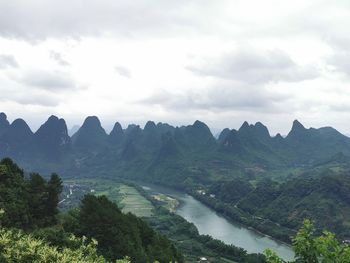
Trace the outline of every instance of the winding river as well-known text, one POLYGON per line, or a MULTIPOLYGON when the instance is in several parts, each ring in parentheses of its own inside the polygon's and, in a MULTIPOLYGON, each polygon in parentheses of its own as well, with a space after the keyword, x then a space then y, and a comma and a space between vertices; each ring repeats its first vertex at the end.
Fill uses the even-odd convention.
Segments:
POLYGON ((292 260, 294 255, 294 254, 290 247, 267 236, 262 235, 257 232, 238 224, 234 224, 218 214, 212 209, 203 204, 188 194, 172 190, 168 188, 152 185, 146 185, 143 189, 150 191, 171 196, 181 201, 181 204, 176 211, 176 213, 195 225, 198 229, 199 233, 209 235, 224 242, 224 243, 233 245, 244 248, 249 253, 262 253, 265 249, 269 248, 276 252, 281 257, 286 260, 292 260))

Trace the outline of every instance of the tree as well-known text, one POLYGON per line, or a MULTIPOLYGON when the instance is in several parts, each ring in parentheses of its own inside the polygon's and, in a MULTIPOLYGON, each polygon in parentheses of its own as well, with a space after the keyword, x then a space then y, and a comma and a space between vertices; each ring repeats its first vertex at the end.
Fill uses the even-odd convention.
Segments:
POLYGON ((48 195, 47 192, 46 182, 43 177, 36 173, 32 173, 30 176, 28 189, 29 193, 29 206, 31 215, 33 220, 33 224, 37 226, 43 226, 47 225, 46 222, 47 217, 46 212, 46 204, 48 195))
MULTIPOLYGON (((53 263, 58 262, 65 263, 69 263, 73 262, 78 263, 107 263, 108 261, 101 256, 98 255, 96 251, 97 241, 87 242, 86 238, 77 238, 71 235, 70 239, 75 243, 80 243, 79 248, 66 248, 60 249, 54 246, 50 246, 42 240, 34 238, 34 237, 17 230, 0 229, 0 262, 6 263, 19 262, 42 262, 53 263)), ((131 263, 126 259, 124 260, 117 260, 116 263, 131 263)))
POLYGON ((62 182, 60 178, 57 174, 53 173, 50 179, 47 184, 47 193, 46 210, 46 214, 49 218, 51 224, 56 223, 56 216, 58 213, 58 208, 57 208, 59 200, 59 196, 63 189, 62 182))
MULTIPOLYGON (((314 236, 315 229, 313 225, 307 218, 304 222, 303 227, 299 230, 297 234, 293 240, 293 249, 295 253, 295 260, 289 263, 350 263, 350 247, 347 245, 341 243, 336 239, 335 235, 325 230, 322 235, 318 237, 314 236)), ((278 257, 275 253, 268 249, 265 253, 268 263, 285 263, 285 261, 278 257)))
POLYGON ((6 226, 23 228, 27 228, 30 224, 31 218, 28 205, 28 194, 26 182, 25 183, 23 172, 11 159, 7 158, 0 161, 0 208, 6 212, 2 219, 2 226, 6 226))

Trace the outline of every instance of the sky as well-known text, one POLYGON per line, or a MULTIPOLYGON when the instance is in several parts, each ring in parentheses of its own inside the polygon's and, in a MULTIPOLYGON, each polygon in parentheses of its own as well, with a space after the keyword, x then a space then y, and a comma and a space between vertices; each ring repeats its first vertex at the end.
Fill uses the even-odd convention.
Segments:
POLYGON ((10 121, 19 118, 25 119, 34 131, 52 114, 66 120, 68 127, 81 124, 87 115, 96 115, 108 131, 117 120, 125 127, 130 123, 144 125, 146 121, 165 122, 175 125, 188 125, 198 119, 206 123, 215 133, 224 128, 239 128, 245 120, 252 124, 259 121, 268 126, 271 134, 287 134, 291 127, 293 120, 297 119, 307 127, 332 126, 346 134, 350 134, 350 90, 350 1, 297 0, 291 1, 269 0, 132 0, 0 0, 0 110, 6 113, 10 121))

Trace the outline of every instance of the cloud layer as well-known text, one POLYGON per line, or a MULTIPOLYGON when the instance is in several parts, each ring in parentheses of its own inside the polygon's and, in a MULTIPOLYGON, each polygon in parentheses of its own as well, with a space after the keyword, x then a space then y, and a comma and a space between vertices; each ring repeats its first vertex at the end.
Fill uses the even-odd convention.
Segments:
POLYGON ((99 115, 110 127, 117 119, 124 123, 135 122, 145 123, 148 119, 179 124, 186 124, 198 119, 208 122, 212 127, 221 128, 227 127, 236 128, 244 121, 263 121, 272 128, 272 132, 286 133, 293 119, 298 118, 308 126, 332 125, 344 132, 350 133, 345 121, 349 113, 350 97, 348 90, 350 75, 350 57, 348 31, 350 20, 350 5, 348 1, 342 0, 331 3, 317 0, 285 2, 274 0, 261 1, 257 0, 183 0, 175 1, 153 0, 118 1, 102 0, 76 0, 66 1, 44 0, 0 0, 0 87, 2 111, 6 111, 13 118, 27 115, 34 126, 42 121, 43 116, 54 114, 65 117, 70 125, 80 124, 85 115, 99 115))
POLYGON ((18 66, 18 64, 14 56, 12 55, 0 55, 0 69, 13 68, 17 68, 18 66))
POLYGON ((244 49, 234 51, 229 53, 225 53, 216 58, 206 59, 201 64, 194 66, 189 66, 186 68, 201 76, 209 76, 239 81, 250 84, 255 85, 265 84, 271 82, 297 82, 315 78, 319 75, 317 71, 314 67, 310 66, 305 67, 299 66, 288 56, 288 54, 280 50, 271 50, 259 51, 257 50, 244 48, 244 49))

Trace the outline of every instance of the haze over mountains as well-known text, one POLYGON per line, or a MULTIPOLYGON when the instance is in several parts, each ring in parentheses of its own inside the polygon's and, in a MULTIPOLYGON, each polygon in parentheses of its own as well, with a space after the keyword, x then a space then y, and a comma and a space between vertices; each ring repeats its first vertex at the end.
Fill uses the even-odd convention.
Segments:
POLYGON ((233 171, 239 171, 248 167, 253 167, 266 170, 282 167, 309 166, 328 159, 340 153, 346 155, 350 154, 350 139, 331 127, 306 129, 298 120, 294 121, 291 130, 285 138, 278 134, 274 138, 270 136, 268 128, 261 123, 251 124, 245 123, 237 130, 227 128, 222 131, 216 140, 205 123, 197 121, 192 125, 176 127, 163 123, 148 122, 143 129, 137 125, 131 124, 124 130, 118 122, 108 135, 103 128, 98 118, 94 116, 87 117, 82 125, 74 135, 69 136, 65 120, 52 115, 34 134, 24 120, 18 118, 10 124, 5 113, 0 113, 0 157, 9 157, 13 158, 27 169, 49 172, 53 169, 66 175, 94 165, 108 167, 110 175, 119 173, 139 175, 143 173, 151 178, 163 180, 161 173, 173 168, 175 173, 181 173, 180 182, 195 173, 202 181, 212 169, 220 164, 220 171, 214 172, 221 176, 225 176, 233 171))
POLYGON ((187 126, 175 127, 165 123, 156 123, 149 121, 142 129, 139 125, 131 124, 125 129, 117 122, 109 134, 105 132, 97 116, 88 116, 75 135, 69 136, 65 121, 52 115, 34 134, 24 120, 18 119, 9 124, 5 114, 0 113, 0 158, 11 157, 27 171, 47 173, 57 172, 64 178, 105 178, 158 183, 183 190, 196 195, 196 189, 203 189, 215 195, 216 199, 197 196, 203 202, 236 221, 288 242, 289 237, 301 224, 305 217, 314 219, 319 230, 325 228, 335 232, 344 239, 350 235, 348 224, 350 209, 348 202, 350 162, 350 139, 331 127, 315 128, 305 128, 299 121, 295 120, 288 135, 283 137, 279 134, 272 137, 266 126, 259 122, 253 125, 245 121, 238 130, 225 128, 216 139, 206 124, 199 121, 187 126))

